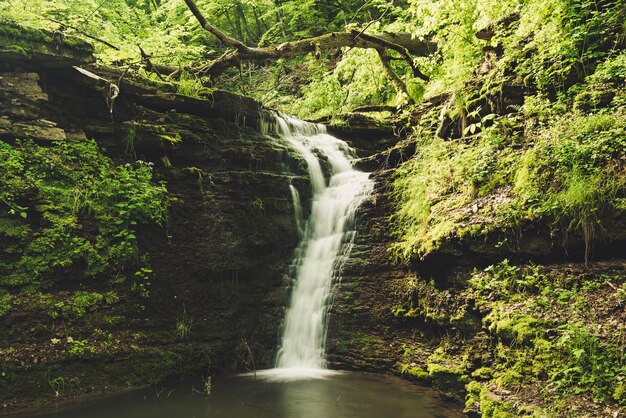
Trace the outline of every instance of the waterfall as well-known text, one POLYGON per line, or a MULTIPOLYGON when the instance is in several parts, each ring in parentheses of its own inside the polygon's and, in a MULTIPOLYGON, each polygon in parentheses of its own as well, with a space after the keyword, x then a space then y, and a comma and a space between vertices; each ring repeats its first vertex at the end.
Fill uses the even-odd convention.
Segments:
POLYGON ((296 256, 291 299, 287 309, 283 330, 282 343, 277 356, 276 367, 280 369, 298 370, 308 372, 325 369, 325 345, 328 315, 332 286, 342 262, 348 254, 354 237, 354 219, 357 208, 371 192, 373 184, 368 175, 351 167, 354 160, 353 153, 346 143, 328 134, 324 126, 305 122, 280 114, 275 121, 278 126, 278 132, 306 162, 313 190, 312 205, 309 218, 305 222, 301 220, 302 214, 299 196, 295 187, 291 186, 297 220, 302 231, 302 239, 296 256))

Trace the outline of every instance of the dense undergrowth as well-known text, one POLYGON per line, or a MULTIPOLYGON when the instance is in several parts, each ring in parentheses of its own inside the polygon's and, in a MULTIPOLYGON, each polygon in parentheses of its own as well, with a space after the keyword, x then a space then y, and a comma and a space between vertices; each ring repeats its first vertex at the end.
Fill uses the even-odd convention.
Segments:
MULTIPOLYGON (((626 302, 626 286, 623 281, 622 272, 583 275, 579 276, 563 273, 546 276, 536 266, 514 267, 505 260, 500 263, 474 275, 470 281, 477 301, 478 309, 487 312, 482 324, 497 338, 492 343, 494 362, 493 381, 500 386, 539 383, 546 384, 542 391, 547 399, 558 401, 559 397, 575 394, 584 394, 594 399, 605 401, 615 401, 622 406, 626 405, 626 388, 623 381, 626 375, 626 364, 624 353, 626 346, 626 334, 615 309, 626 302)), ((474 384, 468 391, 475 394, 478 385, 474 384)), ((468 402, 474 401, 471 395, 468 402)))
POLYGON ((396 184, 396 194, 401 203, 395 218, 400 243, 394 248, 402 257, 425 256, 448 238, 484 234, 494 230, 512 229, 541 219, 566 236, 569 232, 583 236, 588 243, 603 237, 607 221, 623 215, 625 209, 626 176, 623 163, 626 153, 625 106, 618 103, 626 98, 621 91, 614 99, 616 103, 611 109, 588 114, 577 112, 557 113, 547 101, 529 99, 522 111, 522 118, 508 118, 500 126, 500 120, 477 136, 457 141, 449 142, 435 136, 432 131, 418 136, 419 155, 401 167, 396 184), (532 112, 545 118, 545 122, 537 122, 532 112), (471 206, 480 201, 480 208, 471 206), (517 133, 508 134, 513 128, 517 133))
POLYGON ((624 89, 624 41, 621 17, 625 14, 623 4, 616 2, 604 9, 595 9, 591 3, 579 8, 565 2, 555 1, 543 6, 529 5, 517 10, 519 22, 508 23, 497 40, 504 48, 503 56, 488 73, 468 79, 469 86, 454 92, 452 107, 442 116, 459 121, 463 138, 450 141, 436 136, 440 108, 432 109, 412 135, 419 148, 417 156, 400 167, 395 189, 399 209, 394 220, 399 243, 393 248, 399 257, 425 257, 448 238, 487 234, 493 230, 518 229, 532 223, 543 223, 566 239, 569 234, 582 236, 587 246, 585 253, 589 256, 591 243, 604 237, 608 222, 623 216, 626 179, 624 164, 626 149, 626 93, 624 89), (502 90, 507 84, 524 93, 525 97, 520 105, 510 104, 507 109, 497 109, 506 98, 502 90), (582 24, 587 38, 571 46, 580 30, 582 24), (563 48, 580 47, 576 60, 573 52, 564 55, 563 48), (558 6, 561 12, 551 15, 545 11, 558 6), (594 17, 581 24, 580 18, 588 14, 594 17), (535 30, 533 37, 528 26, 534 24, 535 30), (558 28, 559 35, 547 36, 558 28))
POLYGON ((445 337, 423 365, 410 343, 403 346, 403 362, 399 365, 401 373, 418 380, 431 382, 450 397, 457 399, 464 386, 467 391, 466 406, 470 409, 478 409, 486 416, 577 416, 582 412, 595 416, 598 412, 597 402, 626 406, 624 380, 626 376, 626 330, 623 324, 623 309, 626 303, 626 285, 623 267, 619 263, 597 264, 587 270, 575 265, 564 265, 541 267, 533 264, 514 266, 506 259, 499 263, 473 272, 465 289, 454 291, 437 289, 433 284, 414 278, 408 280, 393 314, 400 318, 420 318, 433 327, 460 329, 466 333, 476 326, 479 332, 460 343, 453 336, 445 337), (473 322, 478 312, 482 321, 477 324, 473 322))
MULTIPOLYGON (((102 154, 95 142, 63 142, 45 146, 26 140, 19 140, 12 144, 0 141, 0 238, 3 249, 0 259, 0 285, 2 289, 0 315, 6 314, 11 307, 11 295, 19 291, 36 292, 49 288, 61 276, 68 283, 77 275, 130 287, 139 297, 148 297, 150 270, 145 257, 137 247, 137 229, 140 225, 155 224, 165 226, 168 202, 164 185, 153 184, 151 165, 140 161, 135 164, 118 165, 102 154)), ((69 303, 80 308, 82 297, 80 303, 69 303)))
MULTIPOLYGON (((490 267, 448 279, 448 284, 415 275, 406 281, 405 288, 397 290, 393 315, 405 321, 416 318, 444 335, 426 359, 410 344, 406 344, 399 371, 412 378, 429 381, 454 400, 465 387, 467 410, 488 417, 531 416, 611 416, 626 408, 625 386, 626 372, 623 318, 626 291, 622 262, 593 263, 595 245, 608 241, 615 251, 624 239, 623 221, 626 210, 626 67, 625 4, 613 1, 579 2, 558 1, 522 3, 491 16, 491 23, 474 26, 483 40, 469 41, 487 46, 483 64, 447 56, 447 62, 474 66, 475 72, 455 75, 434 80, 436 84, 425 89, 426 93, 447 93, 443 104, 423 107, 410 138, 417 146, 416 154, 398 167, 394 183, 395 213, 392 219, 396 242, 390 249, 397 262, 418 263, 445 249, 448 243, 479 242, 491 238, 487 259, 501 259, 490 267), (519 259, 521 240, 541 234, 580 264, 537 266, 533 264, 516 265, 504 257, 519 259)), ((544 261, 551 251, 532 246, 523 257, 544 261)))

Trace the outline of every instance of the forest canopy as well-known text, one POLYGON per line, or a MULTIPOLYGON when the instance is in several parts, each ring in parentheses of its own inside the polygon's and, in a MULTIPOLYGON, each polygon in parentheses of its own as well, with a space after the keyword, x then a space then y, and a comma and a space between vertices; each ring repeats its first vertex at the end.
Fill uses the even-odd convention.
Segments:
MULTIPOLYGON (((399 104, 420 99, 424 92, 426 80, 440 78, 438 68, 443 56, 436 52, 437 31, 445 24, 454 21, 463 37, 471 38, 472 27, 480 20, 489 20, 490 16, 482 11, 480 18, 473 10, 480 10, 457 1, 444 6, 414 1, 303 1, 256 0, 244 1, 200 0, 194 3, 211 24, 227 37, 253 49, 290 45, 303 40, 335 32, 338 36, 320 48, 319 40, 308 49, 293 54, 290 61, 278 53, 269 60, 242 60, 219 77, 205 78, 207 71, 178 71, 182 93, 201 94, 204 88, 225 88, 258 98, 268 105, 305 116, 344 111, 367 105, 399 104), (372 42, 372 35, 378 43, 383 36, 383 48, 362 50, 358 47, 372 42), (361 44, 352 46, 355 36, 361 44)), ((222 56, 233 47, 233 43, 225 43, 202 28, 184 0, 124 0, 106 1, 90 0, 32 1, 10 0, 0 5, 0 17, 18 22, 28 27, 52 29, 63 35, 68 34, 84 37, 95 43, 99 59, 106 64, 120 66, 134 65, 152 79, 167 75, 145 70, 157 68, 195 69, 222 56)), ((479 49, 475 47, 468 52, 478 56, 479 49)))
POLYGON ((124 68, 130 67, 155 80, 176 81, 180 94, 203 95, 216 88, 226 89, 259 99, 266 105, 303 117, 315 117, 349 111, 362 106, 383 105, 397 106, 459 89, 466 85, 483 59, 483 48, 518 49, 520 57, 531 50, 535 52, 520 75, 531 85, 559 84, 578 63, 591 66, 599 58, 596 46, 623 22, 611 22, 621 14, 613 12, 605 22, 607 11, 620 7, 621 2, 551 0, 539 3, 520 0, 493 1, 489 0, 397 0, 392 2, 377 0, 298 1, 294 0, 199 0, 192 2, 181 0, 31 0, 9 0, 0 4, 0 19, 15 21, 27 27, 52 29, 59 33, 86 37, 96 45, 98 59, 103 63, 124 68), (324 49, 318 41, 290 55, 268 53, 272 47, 280 48, 334 32, 345 39, 324 49), (356 38, 362 43, 372 41, 371 36, 384 37, 402 48, 364 49, 349 44, 356 38), (233 51, 241 57, 244 45, 250 59, 236 59, 211 74, 208 64, 233 51), (209 24, 223 34, 222 38, 203 28, 190 8, 192 3, 209 24), (518 20, 515 29, 506 33, 505 25, 492 34, 493 24, 513 17, 518 20), (407 48, 406 42, 424 47, 418 51, 407 48), (476 33, 490 33, 489 39, 477 39, 476 33), (260 51, 267 53, 257 59, 260 51))

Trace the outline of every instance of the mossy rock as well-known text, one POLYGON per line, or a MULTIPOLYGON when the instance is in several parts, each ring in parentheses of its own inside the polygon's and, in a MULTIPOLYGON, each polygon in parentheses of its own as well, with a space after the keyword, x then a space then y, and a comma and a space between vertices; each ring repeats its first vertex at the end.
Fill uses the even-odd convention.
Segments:
POLYGON ((585 90, 575 95, 573 103, 573 110, 581 112, 588 112, 596 109, 603 108, 609 105, 615 95, 614 91, 604 90, 585 90))
POLYGON ((510 342, 514 341, 519 344, 523 344, 528 345, 535 339, 542 330, 541 322, 532 316, 526 314, 514 313, 507 313, 500 317, 501 312, 496 310, 485 318, 485 322, 489 323, 488 328, 489 332, 506 341, 510 342))
POLYGON ((614 391, 612 395, 613 399, 619 404, 622 406, 626 406, 626 384, 622 382, 619 382, 615 387, 614 391))
POLYGON ((413 364, 409 365, 410 364, 403 364, 401 370, 402 375, 407 377, 413 380, 424 383, 430 382, 431 378, 429 372, 418 366, 413 364))
POLYGON ((429 363, 428 366, 428 373, 432 382, 433 386, 439 390, 443 398, 455 401, 461 403, 464 401, 466 394, 465 386, 468 379, 463 370, 459 368, 451 368, 438 364, 429 363))
POLYGON ((478 369, 471 373, 471 377, 472 377, 479 380, 488 380, 492 378, 494 374, 494 370, 492 368, 488 367, 482 367, 478 369))
POLYGON ((53 32, 24 27, 14 22, 6 21, 0 21, 0 59, 21 61, 25 59, 50 67, 65 67, 83 63, 93 62, 95 59, 93 55, 94 51, 93 45, 79 38, 53 32))
POLYGON ((528 415, 532 415, 533 410, 524 410, 516 408, 515 406, 505 401, 498 395, 494 393, 487 387, 476 381, 471 381, 466 385, 467 395, 464 413, 470 417, 497 418, 510 418, 528 415))

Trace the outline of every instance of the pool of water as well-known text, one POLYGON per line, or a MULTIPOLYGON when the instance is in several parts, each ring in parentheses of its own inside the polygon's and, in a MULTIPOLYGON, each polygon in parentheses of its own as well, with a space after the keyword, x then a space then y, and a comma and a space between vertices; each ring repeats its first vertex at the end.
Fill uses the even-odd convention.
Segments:
POLYGON ((439 400, 433 392, 418 387, 395 377, 374 374, 350 372, 338 372, 295 378, 288 373, 277 373, 271 371, 241 376, 218 376, 211 378, 211 395, 200 393, 205 385, 202 380, 181 382, 175 385, 130 393, 96 401, 85 402, 73 407, 66 406, 29 415, 33 417, 60 418, 204 418, 214 417, 237 418, 444 418, 458 418, 463 415, 458 407, 451 406, 439 400))

